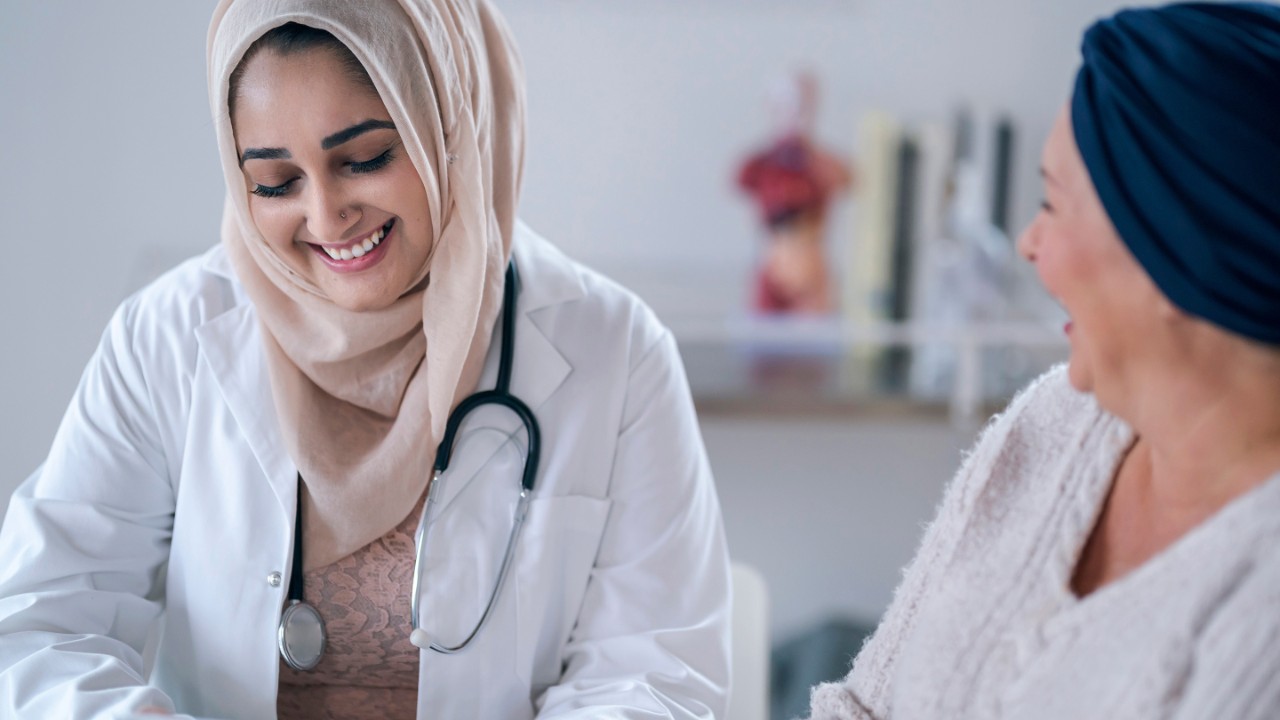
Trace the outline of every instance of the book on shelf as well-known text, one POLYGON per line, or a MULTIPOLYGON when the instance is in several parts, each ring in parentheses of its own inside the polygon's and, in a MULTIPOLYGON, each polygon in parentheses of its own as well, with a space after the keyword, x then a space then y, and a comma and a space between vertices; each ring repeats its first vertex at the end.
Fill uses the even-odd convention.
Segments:
MULTIPOLYGON (((899 136, 896 158, 897 164, 893 230, 891 243, 887 319, 894 323, 905 323, 910 319, 913 266, 916 250, 916 226, 918 207, 919 180, 918 176, 919 154, 917 142, 911 133, 903 133, 899 136)), ((880 359, 880 385, 892 389, 902 389, 910 359, 910 348, 902 345, 894 345, 883 349, 880 359)))
MULTIPOLYGON (((854 208, 853 245, 846 254, 843 306, 845 322, 858 326, 903 322, 945 327, 998 319, 1003 273, 1013 253, 1007 232, 1013 183, 1014 126, 1008 118, 980 121, 964 109, 956 114, 950 127, 938 121, 905 123, 883 111, 868 112, 859 123, 858 152, 863 177, 854 208)), ((854 348, 854 359, 865 367, 869 358, 881 367, 872 383, 925 390, 945 386, 954 371, 954 349, 926 343, 919 347, 862 345, 854 348)))
POLYGON ((947 232, 946 215, 954 180, 957 133, 941 121, 927 121, 916 126, 914 133, 918 149, 917 196, 913 238, 914 248, 910 279, 910 299, 907 318, 914 321, 921 314, 934 279, 928 269, 937 267, 940 242, 947 232))
POLYGON ((992 223, 1007 235, 1011 234, 1009 214, 1011 202, 1012 180, 1012 167, 1014 155, 1014 130, 1012 122, 1008 117, 1001 117, 996 124, 994 134, 994 153, 992 169, 992 223))
MULTIPOLYGON (((854 203, 854 222, 851 252, 845 253, 846 272, 843 284, 843 317, 856 324, 871 325, 888 320, 892 286, 892 243, 894 232, 899 143, 901 132, 898 122, 888 112, 872 111, 863 116, 858 126, 857 156, 860 166, 860 184, 854 203)), ((873 354, 874 348, 861 351, 873 354)))

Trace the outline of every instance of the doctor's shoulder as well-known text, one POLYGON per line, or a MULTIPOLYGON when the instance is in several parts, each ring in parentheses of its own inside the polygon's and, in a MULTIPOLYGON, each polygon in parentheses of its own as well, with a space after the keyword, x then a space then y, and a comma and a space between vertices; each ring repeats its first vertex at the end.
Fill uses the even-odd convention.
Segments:
POLYGON ((170 331, 190 333, 203 324, 226 312, 249 304, 249 300, 234 272, 223 245, 217 242, 209 248, 181 262, 162 273, 128 297, 121 305, 133 305, 135 312, 154 315, 145 317, 147 321, 166 325, 170 331))
POLYGON ((248 300, 233 272, 223 247, 219 244, 174 266, 125 298, 115 312, 111 321, 112 325, 123 325, 132 341, 134 353, 174 354, 193 362, 198 348, 196 335, 199 328, 228 312, 248 306, 248 300))
POLYGON ((233 272, 221 244, 176 265, 124 299, 116 309, 104 333, 98 353, 115 356, 104 360, 133 366, 147 388, 153 404, 161 400, 185 397, 200 356, 200 337, 203 329, 212 324, 230 320, 232 315, 251 315, 252 308, 233 272))

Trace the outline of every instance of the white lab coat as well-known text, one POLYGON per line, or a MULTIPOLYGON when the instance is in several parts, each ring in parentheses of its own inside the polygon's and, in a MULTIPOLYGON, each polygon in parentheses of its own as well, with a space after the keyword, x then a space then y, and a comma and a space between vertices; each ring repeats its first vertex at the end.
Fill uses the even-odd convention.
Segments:
MULTIPOLYGON (((0 718, 113 718, 142 706, 156 705, 201 718, 273 718, 278 681, 277 625, 288 588, 296 496, 296 468, 282 444, 270 396, 257 320, 220 247, 169 272, 120 306, 91 360, 44 463, 14 494, 0 537, 0 718)), ((719 508, 681 364, 671 335, 636 297, 572 262, 522 225, 513 249, 521 281, 511 391, 531 407, 541 424, 542 454, 538 483, 510 577, 488 626, 460 655, 421 654, 418 717, 430 720, 552 718, 706 718, 723 715, 728 691, 729 570, 719 508)), ((423 571, 423 626, 451 642, 484 605, 506 537, 526 442, 514 415, 487 410, 464 426, 440 500, 443 509, 423 571)), ((496 332, 481 388, 495 382, 498 343, 496 332)))

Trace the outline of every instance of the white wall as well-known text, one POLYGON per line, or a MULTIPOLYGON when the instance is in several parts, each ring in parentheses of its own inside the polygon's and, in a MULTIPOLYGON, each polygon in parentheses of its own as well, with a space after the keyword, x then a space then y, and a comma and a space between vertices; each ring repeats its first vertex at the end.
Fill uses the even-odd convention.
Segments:
POLYGON ((958 467, 962 450, 972 444, 975 429, 955 428, 942 421, 902 420, 885 421, 818 419, 782 423, 756 419, 710 418, 703 421, 704 438, 715 469, 730 547, 735 559, 755 566, 765 577, 770 587, 772 636, 781 640, 833 615, 872 624, 888 604, 903 567, 912 556, 924 524, 933 514, 943 487, 958 467))
MULTIPOLYGON (((764 87, 779 72, 798 65, 813 68, 822 83, 819 137, 837 151, 852 151, 858 119, 867 111, 882 107, 906 121, 948 121, 961 102, 985 116, 1008 111, 1019 128, 1013 222, 1019 227, 1031 218, 1040 200, 1037 169, 1041 142, 1071 87, 1081 31, 1090 21, 1120 4, 1113 0, 644 0, 623 3, 583 2, 579 0, 510 0, 502 3, 522 45, 529 76, 531 138, 524 215, 576 255, 648 294, 660 311, 671 315, 695 306, 713 314, 740 306, 759 235, 750 206, 732 185, 733 171, 743 156, 763 141, 769 129, 764 87)), ((833 244, 849 236, 847 217, 833 231, 833 244)))
POLYGON ((216 240, 221 187, 204 87, 204 36, 211 8, 202 3, 125 0, 109 3, 33 0, 8 0, 0 27, 0 202, 4 210, 6 266, 0 286, 0 339, 0 496, 6 506, 11 489, 40 462, 81 371, 115 305, 140 282, 148 255, 158 251, 172 258, 192 253, 216 240))
MULTIPOLYGON (((1014 221, 1026 222, 1040 197, 1033 178, 1039 143, 1069 88, 1081 28, 1119 4, 1113 0, 635 0, 501 0, 526 57, 531 113, 523 215, 572 254, 628 282, 669 315, 692 303, 712 312, 737 306, 757 236, 748 207, 731 186, 732 167, 766 132, 763 82, 777 70, 799 63, 815 68, 824 86, 821 135, 837 148, 851 148, 856 118, 876 106, 916 119, 946 119, 958 101, 1012 113, 1020 129, 1014 221)), ((204 41, 211 3, 117 0, 106 4, 61 0, 7 0, 0 30, 0 205, 8 245, 0 303, 0 510, 14 486, 40 463, 81 370, 115 304, 158 269, 216 242, 222 192, 204 86, 204 41)), ((813 424, 709 419, 705 424, 735 553, 763 566, 772 578, 781 626, 797 626, 846 599, 850 612, 878 613, 967 434, 929 425, 904 427, 841 423, 813 424), (786 557, 822 557, 847 546, 855 554, 824 580, 786 557), (907 452, 923 443, 932 449, 923 456, 907 452), (808 510, 830 514, 813 523, 808 510)))

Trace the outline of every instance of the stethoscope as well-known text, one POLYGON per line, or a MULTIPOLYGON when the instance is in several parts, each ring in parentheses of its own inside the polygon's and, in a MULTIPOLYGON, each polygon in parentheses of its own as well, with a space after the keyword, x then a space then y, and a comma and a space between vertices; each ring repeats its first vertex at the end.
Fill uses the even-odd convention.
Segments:
MULTIPOLYGON (((535 482, 540 450, 540 431, 536 419, 528 406, 509 392, 513 350, 515 309, 518 279, 513 262, 507 266, 503 300, 501 350, 497 384, 494 390, 477 392, 463 400, 448 417, 444 434, 437 450, 433 473, 420 521, 415 534, 416 553, 411 592, 411 643, 417 647, 451 655, 467 647, 487 623, 507 576, 535 482), (494 586, 481 616, 474 628, 456 645, 444 645, 420 627, 420 586, 422 563, 434 516, 433 511, 443 474, 449 466, 457 430, 470 412, 487 404, 502 405, 519 416, 525 428, 528 442, 519 498, 514 514, 513 524, 494 586)), ((294 549, 288 599, 279 624, 278 645, 284 661, 294 670, 305 671, 315 669, 323 656, 326 644, 326 632, 323 619, 317 609, 305 601, 303 594, 302 527, 300 504, 295 514, 294 549)), ((299 472, 299 502, 301 497, 302 478, 299 472)))

